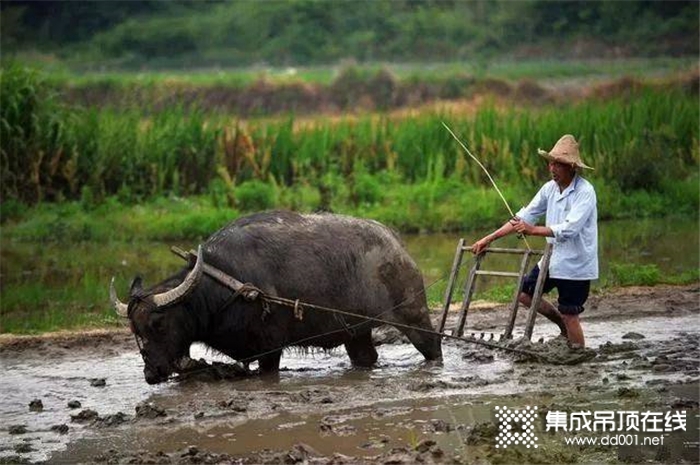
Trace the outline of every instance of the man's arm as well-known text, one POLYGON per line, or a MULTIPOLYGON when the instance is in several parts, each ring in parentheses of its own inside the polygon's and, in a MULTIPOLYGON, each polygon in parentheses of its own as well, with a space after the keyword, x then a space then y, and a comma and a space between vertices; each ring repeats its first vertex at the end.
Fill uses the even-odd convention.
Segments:
POLYGON ((472 251, 475 254, 479 254, 495 240, 508 235, 516 231, 516 225, 521 224, 529 224, 520 218, 522 216, 535 220, 546 212, 547 200, 545 191, 547 183, 538 192, 528 205, 517 213, 515 217, 511 219, 498 229, 490 234, 482 238, 473 244, 472 251))

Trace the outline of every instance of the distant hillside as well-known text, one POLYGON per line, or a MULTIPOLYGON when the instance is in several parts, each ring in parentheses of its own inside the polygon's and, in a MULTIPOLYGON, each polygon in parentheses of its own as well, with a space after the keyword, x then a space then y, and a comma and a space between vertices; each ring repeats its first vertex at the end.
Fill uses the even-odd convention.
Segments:
POLYGON ((700 39, 698 29, 699 4, 695 1, 530 1, 388 0, 332 1, 292 0, 288 1, 107 1, 80 2, 62 1, 16 1, 0 3, 2 33, 0 39, 3 61, 16 55, 52 56, 74 68, 101 66, 108 68, 222 66, 264 64, 281 66, 335 63, 348 58, 359 62, 489 60, 495 56, 568 58, 650 56, 697 56, 700 39))

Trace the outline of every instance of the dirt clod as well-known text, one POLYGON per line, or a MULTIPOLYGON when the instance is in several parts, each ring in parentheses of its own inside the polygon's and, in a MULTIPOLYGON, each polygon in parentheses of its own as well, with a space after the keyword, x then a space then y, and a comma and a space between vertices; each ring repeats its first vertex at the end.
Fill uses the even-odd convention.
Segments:
POLYGON ((42 411, 44 407, 41 399, 33 399, 29 404, 29 410, 37 412, 42 411))
POLYGON ((199 453, 199 449, 195 446, 193 445, 189 445, 181 455, 182 456, 193 456, 198 454, 199 453))
POLYGON ((5 465, 26 464, 31 463, 29 458, 16 455, 6 456, 0 457, 0 464, 5 465))
POLYGON ((33 449, 30 443, 21 443, 19 444, 14 445, 14 451, 18 453, 27 453, 32 451, 33 449))
POLYGON ((71 415, 71 421, 79 423, 89 422, 94 420, 98 417, 98 413, 94 410, 90 409, 83 409, 79 413, 75 415, 71 415))
POLYGON ((632 388, 625 387, 621 387, 617 389, 616 393, 618 397, 627 398, 635 398, 640 396, 640 394, 639 390, 632 388))
POLYGON ((26 425, 11 425, 8 430, 9 434, 15 435, 24 434, 28 431, 26 425))
POLYGON ((164 409, 158 406, 151 402, 142 402, 135 407, 136 415, 137 418, 141 418, 154 419, 159 417, 163 417, 168 416, 164 409))
POLYGON ((429 430, 433 432, 447 433, 455 429, 450 423, 440 419, 432 419, 429 424, 429 430))
POLYGON ((252 376, 254 373, 241 363, 230 364, 218 362, 209 363, 203 359, 196 360, 186 357, 179 361, 177 372, 178 376, 176 380, 180 381, 195 380, 206 381, 229 380, 237 379, 252 376))
POLYGON ((426 452, 436 445, 436 441, 428 439, 425 439, 421 441, 416 445, 415 450, 422 453, 426 452))
POLYGON ((104 417, 98 417, 95 422, 95 425, 99 427, 112 427, 117 426, 130 420, 129 416, 121 412, 117 412, 116 414, 108 415, 104 417))
POLYGON ((105 378, 92 378, 94 379, 90 379, 90 385, 93 387, 104 387, 106 386, 106 382, 105 378))
POLYGON ((700 403, 696 400, 690 399, 677 399, 671 403, 670 408, 675 409, 697 409, 700 403))
POLYGON ((68 425, 64 424, 60 424, 56 425, 52 425, 50 429, 55 432, 60 434, 64 434, 68 433, 69 429, 68 425))
POLYGON ((469 431, 466 438, 466 443, 470 445, 475 445, 487 443, 492 443, 498 434, 498 427, 496 424, 490 422, 476 423, 469 431))

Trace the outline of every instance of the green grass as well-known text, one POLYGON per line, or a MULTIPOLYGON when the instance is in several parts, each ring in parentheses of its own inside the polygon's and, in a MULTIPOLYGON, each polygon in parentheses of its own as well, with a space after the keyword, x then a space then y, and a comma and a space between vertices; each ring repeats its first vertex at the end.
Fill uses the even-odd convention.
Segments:
POLYGON ((674 284, 676 285, 694 283, 700 280, 700 270, 690 270, 674 274, 666 274, 661 272, 658 266, 654 264, 644 265, 618 263, 614 263, 610 265, 611 271, 610 276, 603 285, 607 287, 646 286, 652 286, 660 284, 674 284))
MULTIPOLYGON (((208 195, 181 197, 161 197, 135 205, 121 203, 115 196, 96 206, 83 201, 39 204, 35 207, 23 207, 3 226, 3 235, 14 240, 42 242, 96 240, 94 241, 127 240, 137 238, 160 240, 201 237, 242 213, 271 208, 281 208, 310 212, 320 209, 322 196, 317 188, 309 185, 290 186, 243 183, 232 189, 232 195, 249 208, 239 209, 230 207, 227 202, 227 192, 213 191, 208 195), (260 195, 255 190, 256 186, 263 191, 260 195)), ((369 201, 355 201, 350 186, 342 184, 332 185, 333 200, 329 206, 336 212, 376 219, 402 232, 430 232, 467 231, 500 224, 507 215, 504 204, 492 188, 470 186, 449 179, 441 183, 404 184, 380 178, 369 177, 371 183, 381 187, 369 201)), ((674 183, 674 190, 663 192, 633 191, 625 195, 605 184, 596 185, 599 202, 599 218, 604 219, 619 219, 631 217, 661 217, 671 212, 692 216, 698 213, 698 199, 694 194, 700 181, 697 175, 674 183)), ((516 209, 527 202, 537 189, 502 184, 501 189, 509 203, 516 209)))
MULTIPOLYGON (((248 208, 229 207, 227 193, 213 192, 208 195, 180 197, 175 196, 155 198, 136 205, 120 202, 117 197, 111 197, 101 204, 93 206, 84 202, 42 203, 32 207, 24 207, 2 225, 2 236, 12 241, 42 243, 94 241, 102 243, 117 240, 172 240, 204 238, 223 225, 243 214, 265 209, 278 208, 307 212, 318 211, 322 205, 322 195, 317 188, 307 185, 282 186, 259 183, 244 183, 232 189, 232 195, 248 208)), ((449 179, 441 183, 404 184, 379 178, 369 178, 382 189, 372 194, 372 201, 355 201, 350 187, 342 184, 333 185, 333 200, 329 205, 333 212, 375 219, 403 233, 469 231, 498 226, 508 217, 507 209, 493 188, 469 186, 449 179)), ((651 193, 644 191, 634 191, 623 196, 627 200, 613 203, 605 199, 618 197, 619 190, 610 191, 606 184, 597 185, 599 218, 604 220, 634 217, 665 217, 669 212, 690 217, 698 217, 698 199, 696 195, 686 195, 697 191, 700 178, 696 175, 676 183, 676 191, 651 193)), ((519 185, 501 185, 501 190, 515 210, 529 201, 537 189, 519 185)))
POLYGON ((102 282, 98 283, 94 276, 87 274, 77 288, 47 288, 44 284, 30 285, 20 285, 10 293, 3 296, 2 313, 0 320, 0 333, 36 334, 67 329, 82 328, 99 328, 123 325, 112 309, 103 304, 105 300, 105 290, 102 282))
MULTIPOLYGON (((166 247, 140 247, 134 245, 134 241, 109 243, 82 241, 69 241, 56 244, 10 241, 3 234, 2 264, 3 284, 0 309, 0 332, 19 333, 38 333, 63 329, 122 325, 109 304, 108 284, 112 276, 117 276, 116 287, 121 296, 127 295, 130 280, 136 272, 142 275, 146 283, 152 284, 173 272, 181 263, 180 259, 171 254, 166 247)), ((180 246, 189 247, 189 242, 183 242, 180 246)))

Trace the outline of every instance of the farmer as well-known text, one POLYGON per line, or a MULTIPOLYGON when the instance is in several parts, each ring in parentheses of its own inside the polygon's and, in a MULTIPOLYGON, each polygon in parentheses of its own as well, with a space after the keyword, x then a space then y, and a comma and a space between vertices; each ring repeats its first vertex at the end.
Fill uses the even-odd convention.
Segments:
MULTIPOLYGON (((581 348, 585 347, 583 331, 578 317, 589 294, 591 280, 598 278, 597 234, 597 217, 596 196, 593 186, 579 174, 582 169, 593 169, 583 163, 579 155, 578 144, 572 135, 563 135, 549 152, 538 149, 539 154, 549 160, 548 167, 552 180, 544 184, 529 204, 517 212, 516 216, 495 231, 479 240, 472 247, 473 254, 479 254, 495 240, 514 232, 536 236, 543 236, 554 246, 543 290, 545 294, 557 287, 559 296, 557 307, 543 299, 538 310, 561 329, 561 336, 566 337, 571 348, 581 348), (545 226, 535 226, 536 220, 546 213, 545 226)), ((540 269, 538 263, 523 281, 519 299, 521 303, 529 308, 540 269)))

